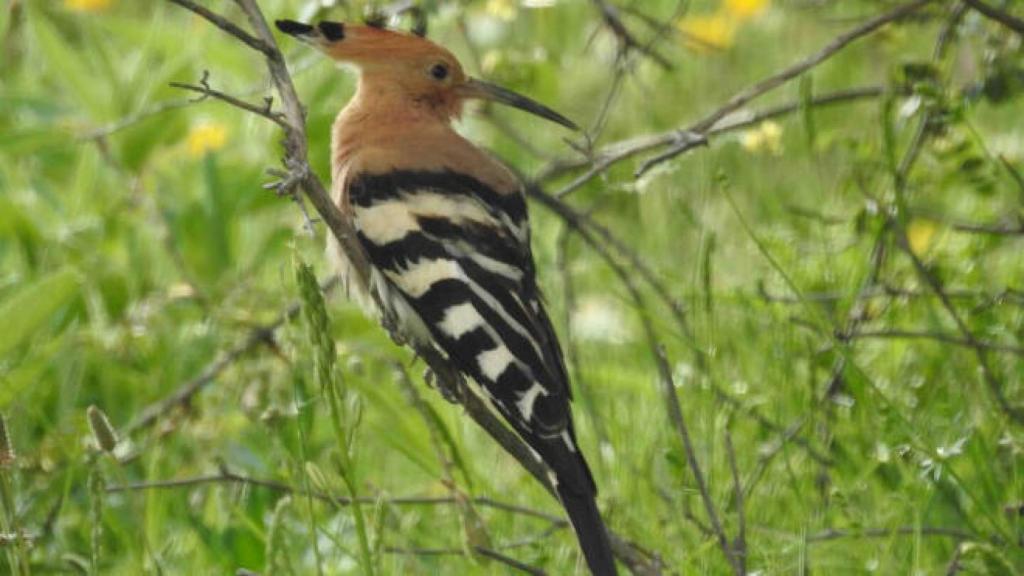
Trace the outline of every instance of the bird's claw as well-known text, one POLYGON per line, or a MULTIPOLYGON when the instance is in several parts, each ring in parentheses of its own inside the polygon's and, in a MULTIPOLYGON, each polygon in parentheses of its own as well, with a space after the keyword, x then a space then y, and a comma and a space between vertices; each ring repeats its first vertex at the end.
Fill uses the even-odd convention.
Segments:
POLYGON ((288 170, 283 170, 275 168, 268 168, 266 173, 278 179, 262 185, 265 190, 274 190, 279 197, 289 196, 294 195, 295 188, 308 176, 306 165, 297 165, 287 161, 286 162, 288 170))

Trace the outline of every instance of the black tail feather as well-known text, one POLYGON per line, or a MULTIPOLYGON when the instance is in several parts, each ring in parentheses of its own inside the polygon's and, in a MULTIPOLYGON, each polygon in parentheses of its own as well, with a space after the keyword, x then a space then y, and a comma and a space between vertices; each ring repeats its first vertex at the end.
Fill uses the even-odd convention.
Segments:
POLYGON ((606 528, 596 504, 594 493, 582 493, 569 483, 558 482, 556 489, 563 506, 576 533, 582 551, 593 576, 618 576, 606 528))

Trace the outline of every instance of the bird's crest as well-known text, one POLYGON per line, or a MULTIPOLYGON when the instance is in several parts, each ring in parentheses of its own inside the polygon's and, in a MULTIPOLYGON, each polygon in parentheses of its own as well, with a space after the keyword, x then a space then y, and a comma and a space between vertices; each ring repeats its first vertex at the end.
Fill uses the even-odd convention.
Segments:
POLYGON ((410 104, 425 102, 438 109, 442 118, 458 117, 463 102, 468 99, 484 99, 512 106, 575 130, 579 129, 572 121, 555 111, 529 98, 487 82, 467 77, 455 56, 445 48, 421 36, 379 27, 380 22, 374 22, 370 25, 354 25, 330 21, 322 21, 314 25, 288 20, 277 20, 276 24, 279 30, 317 48, 334 60, 355 65, 362 71, 363 78, 400 87, 406 93, 410 104))

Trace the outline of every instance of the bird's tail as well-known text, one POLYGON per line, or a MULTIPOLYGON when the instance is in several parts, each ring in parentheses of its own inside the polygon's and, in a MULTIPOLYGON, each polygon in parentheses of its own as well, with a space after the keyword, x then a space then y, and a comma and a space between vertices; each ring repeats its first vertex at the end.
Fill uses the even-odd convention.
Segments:
POLYGON ((594 491, 582 491, 570 482, 557 481, 556 490, 564 508, 575 531, 583 554, 593 576, 616 576, 617 572, 606 527, 596 504, 594 491))

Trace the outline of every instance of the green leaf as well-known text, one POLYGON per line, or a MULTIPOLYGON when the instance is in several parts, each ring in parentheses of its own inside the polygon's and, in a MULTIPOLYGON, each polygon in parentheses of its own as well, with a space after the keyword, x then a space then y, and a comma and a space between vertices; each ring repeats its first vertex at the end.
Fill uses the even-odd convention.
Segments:
POLYGON ((52 24, 41 10, 33 10, 28 14, 32 32, 50 69, 61 71, 55 77, 64 84, 64 89, 94 117, 102 118, 107 116, 111 108, 111 98, 106 89, 107 84, 100 80, 87 67, 83 58, 77 52, 78 48, 71 46, 66 40, 66 36, 52 24))
POLYGON ((65 348, 66 338, 61 338, 49 342, 44 345, 33 350, 28 358, 14 369, 0 376, 0 409, 5 408, 32 386, 38 384, 48 369, 53 366, 54 361, 65 348))
POLYGON ((225 208, 223 195, 227 193, 222 184, 220 171, 217 164, 216 157, 213 153, 207 153, 204 159, 203 172, 205 187, 205 194, 203 198, 204 208, 207 219, 207 249, 216 270, 224 271, 230 268, 232 262, 230 241, 228 233, 231 225, 228 212, 225 208))
POLYGON ((77 272, 70 268, 64 268, 21 287, 0 304, 0 318, 3 318, 4 328, 0 333, 0 355, 5 354, 22 343, 34 334, 53 314, 77 295, 79 290, 79 278, 77 272))

